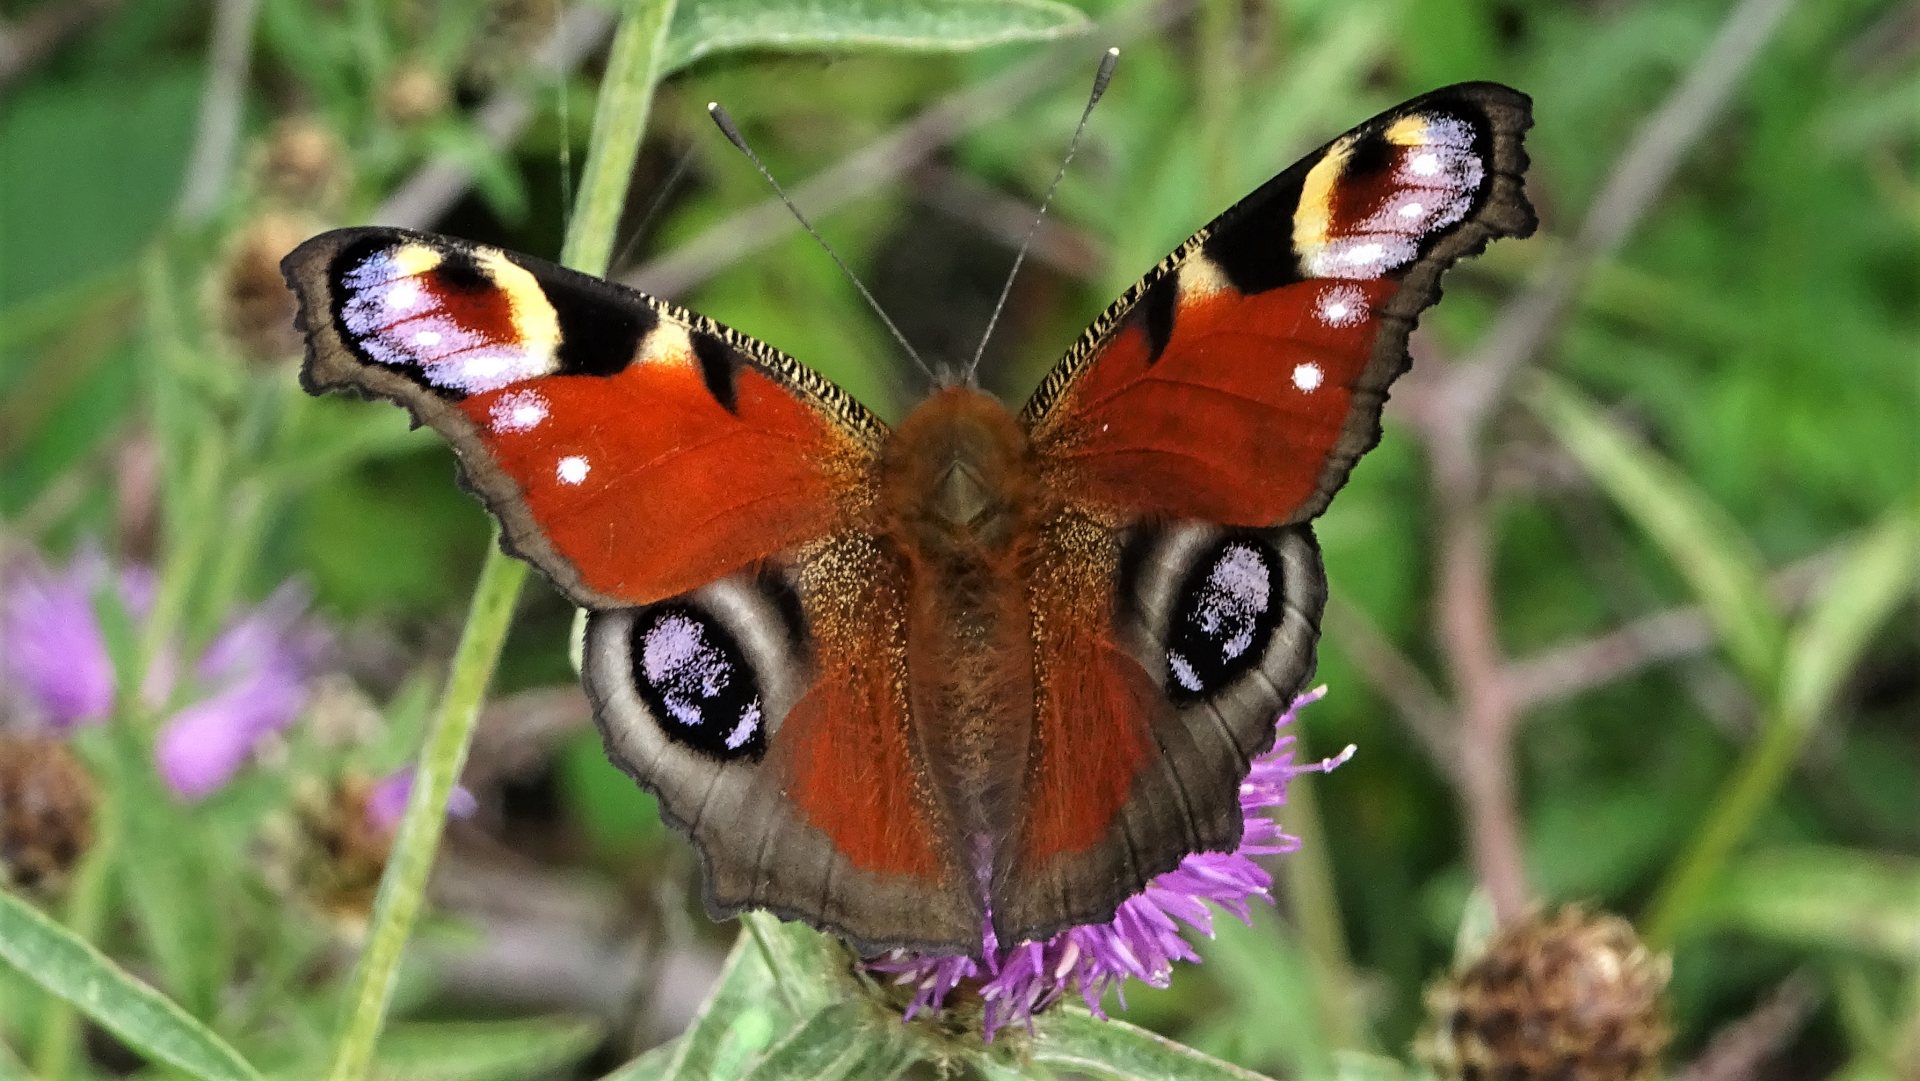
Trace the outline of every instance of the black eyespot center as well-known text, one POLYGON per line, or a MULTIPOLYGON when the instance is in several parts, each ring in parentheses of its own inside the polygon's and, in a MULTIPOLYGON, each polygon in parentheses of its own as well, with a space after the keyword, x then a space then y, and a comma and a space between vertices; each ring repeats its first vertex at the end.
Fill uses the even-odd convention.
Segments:
POLYGON ((663 733, 674 742, 720 760, 760 759, 766 748, 764 706, 757 674, 734 635, 713 615, 688 603, 671 602, 644 609, 635 619, 631 635, 633 686, 663 733))
POLYGON ((1177 704, 1193 703, 1218 693, 1261 664, 1283 609, 1281 563, 1276 550, 1257 534, 1230 534, 1209 545, 1193 562, 1176 595, 1166 638, 1168 673, 1166 689, 1169 699, 1177 704))

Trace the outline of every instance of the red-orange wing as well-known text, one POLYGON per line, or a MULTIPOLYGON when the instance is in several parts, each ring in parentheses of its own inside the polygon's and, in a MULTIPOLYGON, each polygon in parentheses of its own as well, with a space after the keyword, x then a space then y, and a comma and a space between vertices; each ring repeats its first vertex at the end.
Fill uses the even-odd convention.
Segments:
POLYGON ((1273 743, 1273 719, 1310 675, 1325 582, 1307 521, 1322 512, 1359 457, 1376 443, 1387 386, 1408 366, 1407 338, 1419 313, 1438 298, 1441 272, 1495 237, 1527 235, 1535 221, 1521 189, 1530 104, 1523 94, 1492 84, 1464 84, 1416 98, 1364 123, 1286 170, 1192 237, 1107 310, 1041 385, 1023 412, 1056 516, 1047 528, 1033 593, 1040 683, 1036 755, 1018 864, 995 886, 994 916, 1003 931, 1031 932, 1103 916, 1117 899, 1193 851, 1232 848, 1242 829, 1236 791, 1251 759, 1273 743))
POLYGON ((333 231, 310 240, 285 260, 286 277, 299 295, 311 347, 301 378, 310 391, 349 387, 397 401, 454 443, 469 483, 503 523, 507 542, 583 607, 606 608, 649 603, 677 595, 843 526, 870 496, 868 464, 885 428, 867 410, 817 374, 768 346, 684 309, 551 264, 446 237, 382 228, 333 231))
POLYGON ((1438 299, 1440 274, 1458 258, 1479 252, 1492 237, 1529 235, 1535 220, 1521 188, 1526 161, 1520 138, 1531 120, 1527 97, 1495 84, 1467 84, 1429 93, 1370 120, 1284 171, 1188 240, 1102 315, 1037 390, 1023 413, 1058 488, 1074 501, 1124 514, 1181 515, 1252 527, 1307 520, 1323 510, 1360 455, 1376 443, 1387 387, 1407 366, 1406 340, 1420 312, 1438 299))
POLYGON ((717 918, 759 906, 830 929, 871 947, 972 948, 980 941, 981 904, 973 872, 960 866, 940 818, 923 798, 904 696, 902 562, 872 535, 873 461, 886 429, 867 410, 816 373, 759 342, 676 306, 548 263, 445 237, 378 228, 341 230, 314 238, 287 258, 283 269, 299 297, 310 346, 302 380, 311 392, 343 387, 395 400, 452 442, 468 482, 504 526, 504 542, 591 614, 583 675, 611 758, 658 798, 664 816, 689 836, 702 857, 706 903, 717 918))

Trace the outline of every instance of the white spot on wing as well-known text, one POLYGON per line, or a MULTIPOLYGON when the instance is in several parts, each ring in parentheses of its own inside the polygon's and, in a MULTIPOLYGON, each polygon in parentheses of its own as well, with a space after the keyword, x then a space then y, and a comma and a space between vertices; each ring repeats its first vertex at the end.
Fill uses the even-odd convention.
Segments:
POLYGON ((414 306, 420 300, 420 292, 416 284, 409 280, 395 285, 387 293, 386 302, 388 307, 395 310, 404 311, 414 306))
POLYGON ((424 347, 431 348, 440 344, 443 336, 440 332, 432 330, 424 330, 417 333, 414 337, 415 344, 424 347))
POLYGON ((1441 166, 1439 156, 1430 152, 1417 155, 1412 158, 1410 165, 1411 171, 1416 175, 1425 177, 1437 175, 1440 171, 1441 166))
POLYGON ((760 703, 755 699, 743 712, 739 721, 725 739, 725 744, 730 750, 739 748, 751 738, 760 721, 760 703))
POLYGON ((563 483, 570 485, 577 485, 583 482, 590 470, 590 465, 587 459, 581 456, 568 456, 560 459, 556 471, 558 479, 563 483))
POLYGON ((1335 328, 1346 328, 1358 325, 1368 317, 1368 307, 1365 295, 1358 286, 1342 283, 1324 289, 1317 297, 1314 310, 1316 318, 1324 325, 1335 328))
POLYGON ((1297 388, 1304 393, 1311 393, 1321 385, 1324 379, 1324 374, 1318 365, 1311 363, 1302 363, 1295 367, 1292 374, 1292 381, 1297 388))
POLYGON ((1168 657, 1171 672, 1180 685, 1189 691, 1198 692, 1203 689, 1203 684, 1189 662, 1177 652, 1169 650, 1168 657))
POLYGON ((520 390, 504 394, 493 403, 489 413, 490 427, 496 433, 512 433, 529 431, 545 420, 549 414, 549 405, 543 395, 531 390, 520 390))

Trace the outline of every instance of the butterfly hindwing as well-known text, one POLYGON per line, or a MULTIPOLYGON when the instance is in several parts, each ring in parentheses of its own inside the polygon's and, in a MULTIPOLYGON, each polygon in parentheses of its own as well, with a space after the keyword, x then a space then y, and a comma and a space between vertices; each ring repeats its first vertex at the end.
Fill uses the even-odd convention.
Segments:
POLYGON ((993 900, 997 925, 1051 928, 1098 916, 1189 851, 1231 849, 1242 832, 1236 791, 1251 758, 1272 746, 1275 718, 1310 676, 1326 586, 1308 521, 1322 512, 1359 457, 1376 443, 1387 387, 1407 366, 1407 340, 1418 314, 1438 298, 1440 273, 1496 236, 1527 236, 1535 219, 1521 189, 1531 105, 1523 94, 1493 84, 1466 84, 1429 93, 1368 121, 1283 172, 1187 241, 1103 314, 1034 393, 1023 414, 1056 515, 1044 534, 1077 536, 1054 560, 1098 551, 1097 568, 1080 575, 1041 574, 1031 592, 1036 622, 1049 628, 1040 648, 1039 746, 1016 874, 1002 874, 993 900))

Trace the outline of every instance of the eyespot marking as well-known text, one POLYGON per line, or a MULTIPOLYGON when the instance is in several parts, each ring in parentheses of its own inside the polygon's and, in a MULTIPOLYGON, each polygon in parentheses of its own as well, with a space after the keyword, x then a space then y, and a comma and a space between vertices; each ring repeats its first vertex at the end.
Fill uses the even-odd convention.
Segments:
POLYGON ((765 747, 763 705, 755 674, 737 642, 715 618, 691 605, 668 603, 644 612, 632 625, 632 671, 635 688, 667 738, 709 756, 726 760, 743 757, 759 758, 765 747))
POLYGON ((1280 561, 1273 549, 1260 537, 1250 534, 1226 537, 1207 548, 1193 564, 1178 592, 1166 642, 1169 698, 1180 705, 1220 692, 1261 662, 1280 613, 1280 561))

